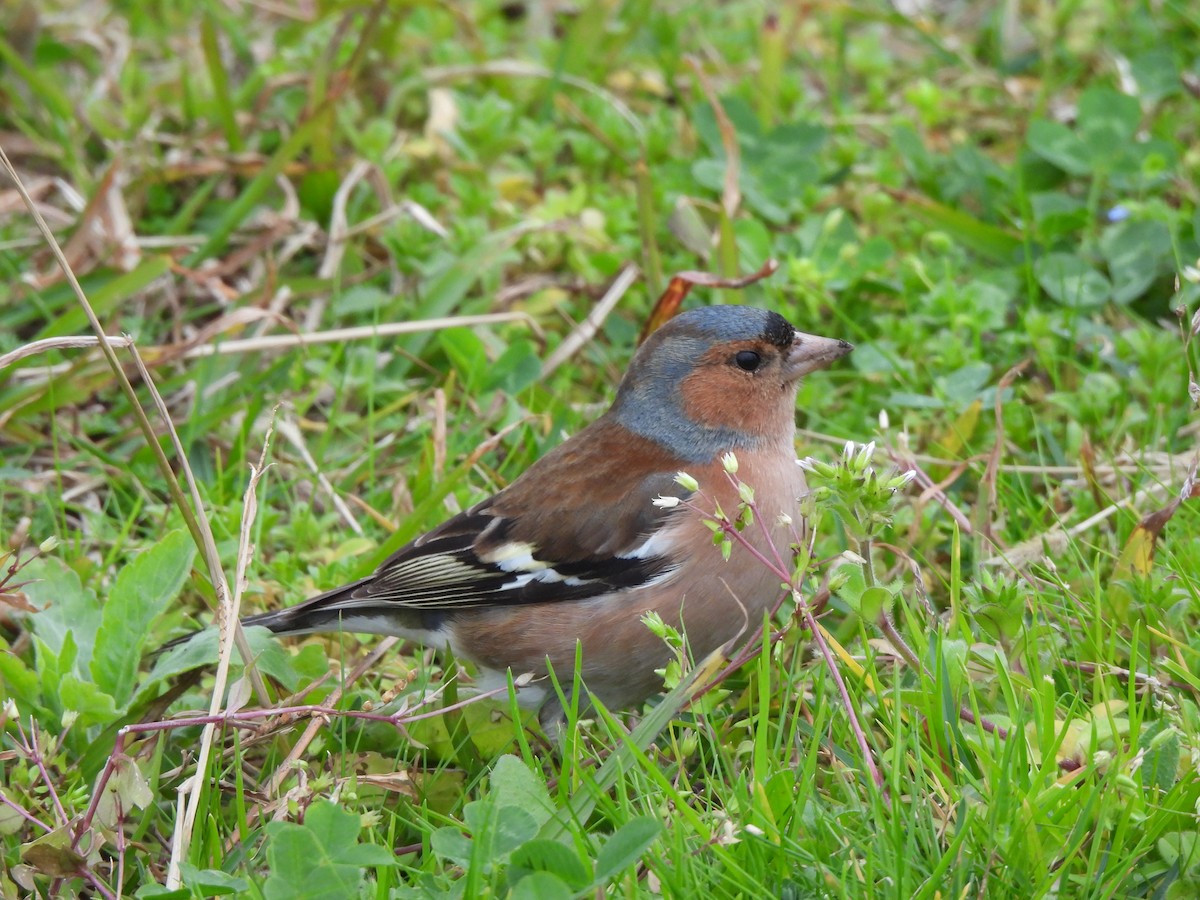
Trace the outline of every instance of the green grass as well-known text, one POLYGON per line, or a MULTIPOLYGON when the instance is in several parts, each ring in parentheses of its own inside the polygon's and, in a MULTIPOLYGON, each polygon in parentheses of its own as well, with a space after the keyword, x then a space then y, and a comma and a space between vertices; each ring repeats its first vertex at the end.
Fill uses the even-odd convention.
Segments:
MULTIPOLYGON (((785 609, 783 635, 688 711, 680 687, 651 709, 572 722, 558 755, 506 698, 459 707, 454 661, 413 646, 384 653, 357 672, 378 641, 347 635, 281 643, 250 633, 273 704, 338 710, 318 724, 263 715, 235 657, 231 695, 243 703, 198 774, 199 714, 212 702, 214 644, 159 658, 159 645, 216 615, 214 580, 116 377, 96 349, 52 348, 0 369, 0 537, 19 567, 0 586, 2 896, 509 897, 631 896, 798 897, 1192 897, 1200 888, 1196 754, 1200 747, 1200 520, 1188 490, 1195 463, 1200 151, 1200 18, 1185 2, 942 3, 920 18, 868 0, 847 4, 312 4, 310 13, 214 2, 75 5, 0 0, 0 143, 47 218, 107 333, 135 336, 197 480, 221 570, 234 576, 244 495, 272 414, 295 427, 276 431, 257 496, 244 612, 284 605, 367 572, 386 552, 506 483, 604 406, 667 279, 685 269, 740 275, 778 258, 777 274, 740 292, 694 289, 687 303, 744 302, 779 309, 804 329, 854 341, 856 353, 801 387, 798 455, 835 463, 845 441, 877 441, 877 473, 914 466, 922 473, 900 494, 868 509, 844 482, 812 510, 817 534, 802 597, 822 605, 824 639, 851 701, 848 709, 811 629, 785 609), (497 312, 520 314, 490 325, 207 355, 234 340, 497 312), (592 339, 545 377, 540 368, 628 263, 642 273, 592 339), (200 775, 194 824, 180 824, 178 791, 200 775), (738 147, 737 199, 725 191, 729 137, 738 147), (184 837, 178 889, 166 889, 173 840, 184 837), (436 713, 395 727, 395 710, 436 713)), ((0 354, 89 330, 87 318, 7 179, 0 179, 0 354)), ((126 349, 117 349, 177 476, 181 462, 126 349)))

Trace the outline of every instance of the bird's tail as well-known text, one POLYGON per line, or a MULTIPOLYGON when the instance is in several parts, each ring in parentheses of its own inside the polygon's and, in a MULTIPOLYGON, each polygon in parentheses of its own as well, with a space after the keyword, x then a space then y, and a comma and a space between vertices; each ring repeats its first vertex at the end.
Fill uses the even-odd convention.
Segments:
MULTIPOLYGON (((340 630, 348 605, 352 603, 354 591, 370 579, 364 578, 316 596, 295 606, 242 617, 240 621, 243 627, 263 626, 280 635, 297 635, 340 630)), ((194 631, 166 643, 161 649, 160 653, 186 643, 202 632, 194 631)))

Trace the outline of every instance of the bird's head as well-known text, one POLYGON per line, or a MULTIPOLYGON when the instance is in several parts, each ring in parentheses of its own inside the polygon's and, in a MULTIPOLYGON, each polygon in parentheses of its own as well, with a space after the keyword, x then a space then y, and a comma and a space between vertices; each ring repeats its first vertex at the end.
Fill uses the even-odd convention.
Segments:
POLYGON ((726 451, 759 446, 767 441, 791 439, 794 431, 794 407, 799 378, 848 354, 854 347, 845 341, 801 333, 778 313, 747 306, 714 306, 690 310, 669 321, 650 336, 636 354, 620 386, 611 414, 633 432, 659 441, 683 459, 706 460, 726 451))

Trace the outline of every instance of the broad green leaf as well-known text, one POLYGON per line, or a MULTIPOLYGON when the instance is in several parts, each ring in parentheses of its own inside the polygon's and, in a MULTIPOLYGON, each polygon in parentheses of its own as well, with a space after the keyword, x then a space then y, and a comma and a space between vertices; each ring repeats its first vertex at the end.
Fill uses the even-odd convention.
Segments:
POLYGON ((1082 138, 1091 150, 1094 158, 1098 158, 1101 153, 1110 154, 1113 150, 1133 143, 1142 117, 1137 99, 1107 87, 1093 86, 1085 90, 1079 98, 1077 119, 1082 138))
POLYGON ((365 843, 360 843, 343 851, 338 858, 339 862, 364 867, 392 866, 397 864, 396 856, 390 849, 379 844, 365 843))
MULTIPOLYGON (((31 704, 41 705, 42 682, 38 672, 26 666, 19 656, 12 652, 9 643, 0 637, 0 696, 16 700, 20 704, 31 704)), ((26 709, 26 713, 31 711, 26 709)))
POLYGON ((337 294, 331 301, 330 311, 338 316, 356 316, 360 315, 369 320, 386 308, 392 299, 389 293, 376 286, 367 284, 352 286, 337 294))
POLYGON ((79 724, 84 727, 111 722, 118 714, 118 707, 113 697, 89 680, 85 680, 72 673, 66 673, 58 682, 58 695, 64 711, 71 711, 79 713, 79 724))
POLYGON ((470 393, 478 390, 489 368, 489 363, 486 348, 481 338, 470 328, 457 327, 443 330, 437 334, 438 343, 460 375, 465 389, 470 393))
POLYGON ((495 810, 494 828, 492 832, 493 850, 496 856, 506 856, 522 845, 535 837, 539 828, 539 823, 530 812, 517 806, 505 805, 496 805, 495 810))
POLYGON ((1164 48, 1155 48, 1133 57, 1130 61, 1132 73, 1138 88, 1138 94, 1146 106, 1153 106, 1165 98, 1179 94, 1182 90, 1182 83, 1179 70, 1172 52, 1164 48))
POLYGON ((1027 144, 1033 152, 1043 159, 1071 175, 1084 176, 1092 172, 1092 155, 1085 143, 1073 131, 1063 124, 1039 119, 1031 124, 1026 135, 1027 144))
POLYGON ((41 608, 41 612, 31 615, 30 622, 34 634, 42 640, 49 651, 56 657, 61 655, 67 634, 73 632, 80 673, 86 672, 91 657, 94 637, 101 621, 101 612, 94 592, 84 588, 77 574, 58 560, 42 558, 34 561, 22 573, 23 577, 34 580, 22 589, 32 604, 41 608))
POLYGON ((900 156, 908 172, 919 181, 926 178, 935 169, 937 162, 916 130, 907 124, 900 124, 890 134, 890 145, 900 156))
POLYGON ((388 849, 375 844, 361 843, 356 839, 363 825, 358 815, 331 802, 326 801, 313 805, 306 813, 303 827, 310 831, 318 841, 338 862, 362 866, 395 865, 395 857, 388 849))
MULTIPOLYGON (((938 378, 938 385, 948 400, 955 404, 966 404, 976 399, 991 379, 992 367, 989 363, 981 361, 967 364, 938 378)), ((964 429, 964 433, 970 433, 964 429)))
POLYGON ((499 390, 508 395, 517 394, 537 381, 541 371, 541 362, 532 344, 523 338, 512 342, 491 366, 484 386, 484 390, 499 390))
POLYGON ((338 900, 358 896, 363 880, 362 867, 395 864, 395 858, 389 852, 381 853, 358 842, 361 825, 360 817, 328 801, 321 800, 311 805, 306 813, 304 823, 278 822, 268 826, 267 854, 271 873, 263 887, 263 895, 269 900, 338 900))
POLYGON ((1089 217, 1086 205, 1081 201, 1067 193, 1054 191, 1035 193, 1030 200, 1039 237, 1045 241, 1052 241, 1060 236, 1076 234, 1087 225, 1089 217))
POLYGON ((558 841, 541 839, 527 841, 513 852, 510 861, 510 879, 515 881, 524 877, 524 872, 548 872, 555 875, 577 890, 581 890, 593 881, 590 862, 582 858, 574 848, 558 841))
POLYGON ((899 351, 895 343, 885 338, 877 341, 868 341, 857 345, 854 352, 849 359, 854 368, 863 374, 894 377, 902 374, 911 375, 916 369, 915 363, 899 351))
MULTIPOLYGON (((741 97, 731 96, 722 98, 722 106, 735 131, 740 147, 744 150, 757 142, 761 135, 761 127, 754 111, 741 97)), ((691 112, 691 121, 704 146, 714 155, 724 154, 724 147, 720 127, 715 113, 709 103, 702 103, 691 112)))
POLYGON ((186 531, 178 530, 169 533, 155 545, 139 554, 118 574, 102 612, 100 626, 96 635, 96 649, 90 668, 97 685, 113 697, 119 706, 124 707, 132 696, 142 652, 151 624, 178 595, 191 570, 196 547, 186 531))
POLYGON ((883 587, 876 586, 865 589, 859 599, 857 611, 860 617, 869 622, 873 622, 877 620, 885 607, 890 607, 893 599, 890 591, 883 587))
POLYGON ((472 857, 472 841, 457 828, 450 826, 445 826, 434 831, 430 837, 430 846, 434 853, 440 857, 462 866, 468 866, 472 857))
POLYGON ((1139 736, 1139 744, 1144 754, 1141 772, 1143 783, 1147 786, 1154 786, 1164 793, 1171 790, 1178 781, 1181 755, 1180 734, 1163 720, 1157 720, 1139 736))
MULTIPOLYGON (((185 885, 198 889, 205 897, 239 894, 249 889, 249 884, 245 879, 214 869, 200 869, 186 862, 181 865, 182 880, 185 885)), ((183 896, 190 896, 189 892, 183 896)))
POLYGON ((1188 873, 1200 866, 1200 835, 1193 831, 1167 833, 1157 841, 1157 847, 1161 856, 1169 865, 1178 867, 1181 872, 1188 873))
POLYGON ((1079 308, 1086 308, 1102 305, 1112 297, 1112 288, 1107 278, 1090 266, 1080 257, 1066 253, 1051 253, 1038 260, 1034 266, 1034 272, 1039 284, 1052 299, 1065 306, 1079 308))
POLYGON ((577 895, 565 882, 553 874, 543 871, 535 872, 519 881, 508 896, 512 900, 570 900, 577 895))
POLYGON ((56 654, 36 633, 33 638, 34 652, 37 671, 41 677, 43 687, 48 706, 59 712, 63 711, 59 704, 58 687, 65 674, 73 672, 75 660, 78 654, 73 632, 68 631, 64 636, 60 651, 56 654))
POLYGON ((596 863, 596 883, 600 884, 608 881, 625 869, 637 863, 662 831, 662 826, 658 820, 648 816, 640 816, 632 819, 624 824, 607 840, 597 856, 596 863))
POLYGON ((1130 220, 1107 228, 1101 237, 1100 248, 1105 257, 1113 287, 1113 301, 1122 304, 1129 303, 1144 294, 1157 279, 1169 269, 1172 250, 1171 231, 1165 223, 1156 221, 1136 221, 1130 220))
MULTIPOLYGON (((143 686, 147 687, 178 674, 204 666, 215 665, 218 660, 218 632, 214 627, 195 634, 188 642, 176 646, 161 655, 156 661, 143 686)), ((267 628, 257 626, 246 629, 246 636, 259 669, 292 691, 299 685, 300 677, 293 662, 293 658, 267 628)), ((235 665, 239 663, 240 657, 235 650, 233 658, 235 665)))
POLYGON ((550 797, 544 781, 532 773, 522 760, 512 755, 503 755, 494 764, 490 778, 490 798, 499 806, 516 806, 522 808, 532 816, 540 827, 553 816, 555 807, 550 797))
POLYGON ((536 835, 539 826, 532 814, 517 806, 500 806, 492 796, 469 803, 463 808, 464 821, 478 847, 475 852, 489 859, 505 856, 536 835))

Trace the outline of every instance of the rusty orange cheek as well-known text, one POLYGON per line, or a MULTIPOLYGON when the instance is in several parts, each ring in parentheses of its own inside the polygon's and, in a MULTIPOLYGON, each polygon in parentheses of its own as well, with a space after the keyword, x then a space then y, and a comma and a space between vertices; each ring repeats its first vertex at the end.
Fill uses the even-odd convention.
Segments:
POLYGON ((726 427, 757 434, 777 430, 779 426, 781 393, 779 384, 767 378, 754 378, 726 366, 701 366, 685 377, 679 385, 685 413, 700 424, 715 427, 726 427))

